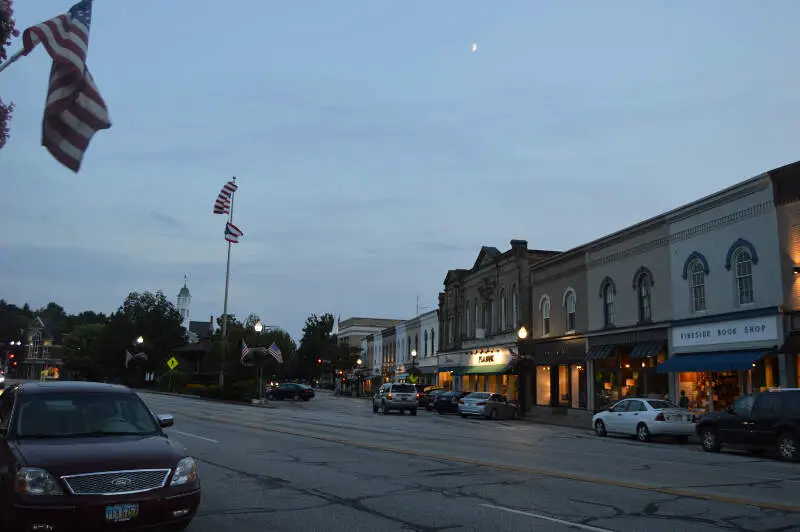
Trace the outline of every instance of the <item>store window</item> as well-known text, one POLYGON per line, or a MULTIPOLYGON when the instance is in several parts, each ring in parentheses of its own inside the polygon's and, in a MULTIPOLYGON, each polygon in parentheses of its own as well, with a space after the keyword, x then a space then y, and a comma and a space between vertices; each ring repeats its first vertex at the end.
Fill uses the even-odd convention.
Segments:
POLYGON ((548 366, 536 366, 536 405, 551 405, 551 368, 548 366))
POLYGON ((571 374, 569 365, 560 365, 558 368, 558 404, 561 406, 571 406, 571 391, 570 380, 571 374))
POLYGON ((571 365, 571 404, 572 408, 586 408, 586 377, 583 364, 571 365))
POLYGON ((732 372, 686 372, 678 374, 679 384, 679 395, 684 394, 689 398, 689 409, 701 411, 723 411, 730 407, 739 396, 743 395, 744 389, 742 381, 747 373, 731 371, 732 372))

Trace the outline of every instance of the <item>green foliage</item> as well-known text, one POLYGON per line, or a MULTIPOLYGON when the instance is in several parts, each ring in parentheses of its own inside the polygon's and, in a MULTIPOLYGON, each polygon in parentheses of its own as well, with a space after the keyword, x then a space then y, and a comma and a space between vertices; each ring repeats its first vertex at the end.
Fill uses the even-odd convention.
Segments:
POLYGON ((104 322, 76 326, 66 339, 65 343, 64 362, 66 368, 90 380, 101 380, 104 376, 104 343, 106 342, 107 326, 104 322))

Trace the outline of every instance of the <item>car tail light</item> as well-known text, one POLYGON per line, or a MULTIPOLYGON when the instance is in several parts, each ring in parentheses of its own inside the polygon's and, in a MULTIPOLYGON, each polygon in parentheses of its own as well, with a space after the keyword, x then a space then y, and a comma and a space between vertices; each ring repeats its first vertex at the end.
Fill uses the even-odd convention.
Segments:
POLYGON ((458 400, 459 405, 460 404, 464 404, 463 400, 458 400))
POLYGON ((665 416, 664 416, 663 412, 661 413, 660 413, 655 417, 655 421, 662 421, 662 422, 666 420, 665 416))
POLYGON ((486 404, 486 402, 478 402, 477 401, 476 406, 485 406, 486 404))
POLYGON ((392 394, 390 393, 388 394, 387 395, 387 399, 390 400, 392 399, 392 394))

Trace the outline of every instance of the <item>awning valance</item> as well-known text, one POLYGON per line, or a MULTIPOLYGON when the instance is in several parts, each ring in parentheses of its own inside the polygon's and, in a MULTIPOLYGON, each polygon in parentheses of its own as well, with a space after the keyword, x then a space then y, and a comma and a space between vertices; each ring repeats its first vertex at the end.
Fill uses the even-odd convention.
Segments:
POLYGON ((465 366, 454 369, 454 375, 495 375, 507 373, 511 366, 511 364, 489 364, 491 365, 475 366, 465 366))
POLYGON ((654 356, 656 356, 661 353, 665 345, 665 341, 648 341, 637 343, 630 352, 630 358, 635 359, 642 359, 654 356))
POLYGON ((598 345, 590 348, 586 355, 586 360, 599 360, 607 358, 610 354, 614 346, 608 345, 598 345))
POLYGON ((696 354, 674 355, 665 362, 658 365, 657 370, 660 373, 699 372, 713 372, 747 370, 752 368, 754 363, 771 351, 769 349, 759 351, 729 352, 700 353, 696 354))

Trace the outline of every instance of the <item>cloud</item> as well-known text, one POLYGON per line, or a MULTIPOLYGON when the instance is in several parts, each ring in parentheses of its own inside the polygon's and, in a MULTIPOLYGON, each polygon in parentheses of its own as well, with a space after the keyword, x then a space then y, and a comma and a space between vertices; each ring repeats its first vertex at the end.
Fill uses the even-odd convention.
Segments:
POLYGON ((150 214, 150 219, 154 221, 159 225, 164 228, 168 229, 172 232, 184 229, 185 225, 183 222, 171 216, 161 213, 157 211, 153 210, 150 214))
POLYGON ((425 253, 446 253, 468 251, 474 249, 474 245, 462 245, 441 241, 416 241, 411 243, 421 251, 425 253))

